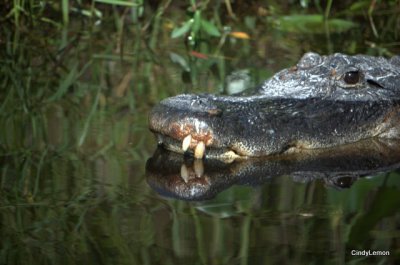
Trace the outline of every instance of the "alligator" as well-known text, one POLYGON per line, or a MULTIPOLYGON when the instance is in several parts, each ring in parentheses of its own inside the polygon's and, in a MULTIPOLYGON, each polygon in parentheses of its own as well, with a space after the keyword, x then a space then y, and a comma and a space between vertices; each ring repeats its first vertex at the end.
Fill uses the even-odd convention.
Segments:
POLYGON ((242 158, 278 155, 319 148, 330 148, 351 143, 370 138, 384 138, 395 139, 400 138, 400 56, 395 56, 389 59, 365 55, 347 55, 338 53, 325 56, 310 52, 305 54, 295 66, 280 71, 252 91, 236 95, 184 94, 164 99, 151 110, 149 117, 149 128, 156 136, 159 144, 171 151, 190 154, 199 159, 207 157, 230 161, 242 158))

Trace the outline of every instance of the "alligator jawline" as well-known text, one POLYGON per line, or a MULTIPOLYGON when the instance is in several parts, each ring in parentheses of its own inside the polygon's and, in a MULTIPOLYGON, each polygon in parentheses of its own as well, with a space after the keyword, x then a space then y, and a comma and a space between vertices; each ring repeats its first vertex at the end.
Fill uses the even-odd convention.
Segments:
MULTIPOLYGON (((249 157, 241 155, 234 150, 229 148, 216 148, 212 147, 208 147, 205 151, 204 158, 211 159, 216 159, 227 163, 231 163, 235 160, 241 160, 246 159, 249 157)), ((169 136, 163 134, 157 133, 158 144, 164 148, 170 151, 183 154, 186 154, 190 156, 194 156, 194 150, 189 149, 185 151, 182 148, 182 142, 169 136)))

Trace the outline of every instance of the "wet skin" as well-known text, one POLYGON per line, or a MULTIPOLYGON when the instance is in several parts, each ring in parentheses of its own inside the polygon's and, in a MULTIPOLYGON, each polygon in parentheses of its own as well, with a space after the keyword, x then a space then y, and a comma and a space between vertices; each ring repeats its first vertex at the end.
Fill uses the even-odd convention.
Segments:
POLYGON ((157 137, 159 144, 170 150, 181 153, 186 152, 192 153, 196 158, 215 157, 225 160, 233 160, 239 158, 276 155, 301 151, 305 149, 328 148, 355 142, 369 138, 398 138, 400 133, 400 60, 398 56, 390 59, 361 55, 351 56, 340 54, 323 56, 313 53, 306 53, 296 66, 282 70, 266 81, 250 95, 242 96, 220 96, 205 94, 199 95, 185 94, 165 99, 153 108, 149 116, 149 128, 157 137))

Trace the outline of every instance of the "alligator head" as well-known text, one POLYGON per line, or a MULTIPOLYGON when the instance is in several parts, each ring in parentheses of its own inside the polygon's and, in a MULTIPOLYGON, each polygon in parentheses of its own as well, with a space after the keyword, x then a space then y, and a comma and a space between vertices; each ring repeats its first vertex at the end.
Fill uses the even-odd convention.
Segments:
POLYGON ((295 66, 281 71, 265 82, 251 94, 246 96, 219 96, 207 94, 196 95, 186 94, 165 99, 153 108, 149 117, 149 127, 156 135, 160 144, 172 151, 193 153, 196 158, 207 156, 231 160, 240 157, 265 156, 285 153, 308 149, 333 147, 373 137, 398 138, 400 133, 400 56, 388 59, 363 55, 350 56, 341 54, 323 56, 313 53, 306 53, 295 66))

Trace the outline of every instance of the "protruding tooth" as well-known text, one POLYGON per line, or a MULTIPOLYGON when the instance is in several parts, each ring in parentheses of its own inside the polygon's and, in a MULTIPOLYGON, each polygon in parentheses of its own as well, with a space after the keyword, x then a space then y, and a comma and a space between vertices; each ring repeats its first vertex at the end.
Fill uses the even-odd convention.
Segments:
POLYGON ((196 159, 194 162, 194 169, 196 177, 201 178, 203 176, 204 172, 204 167, 203 160, 196 159))
POLYGON ((189 173, 187 168, 185 164, 182 164, 180 173, 182 178, 183 179, 185 183, 187 183, 189 179, 189 173))
POLYGON ((162 145, 163 141, 163 139, 161 135, 157 134, 157 143, 158 145, 162 145))
POLYGON ((183 139, 182 145, 182 149, 185 153, 186 152, 190 145, 191 141, 192 138, 190 134, 188 135, 183 139))
POLYGON ((194 157, 197 159, 202 159, 205 153, 205 146, 204 142, 200 141, 197 145, 194 152, 194 157))

